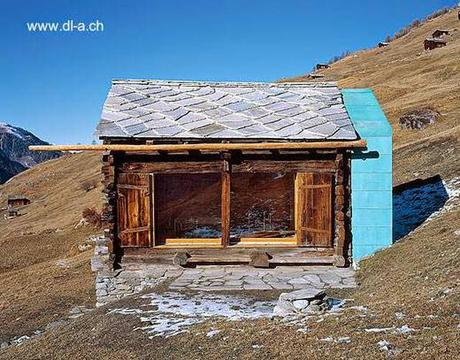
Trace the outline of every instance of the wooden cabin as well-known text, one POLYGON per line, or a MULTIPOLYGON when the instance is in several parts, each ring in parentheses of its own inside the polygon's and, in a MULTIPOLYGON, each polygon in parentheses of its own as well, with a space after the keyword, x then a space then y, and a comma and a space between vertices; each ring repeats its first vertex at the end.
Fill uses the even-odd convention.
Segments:
POLYGON ((434 31, 432 35, 433 38, 439 38, 449 34, 449 31, 447 30, 442 30, 438 29, 434 31))
POLYGON ((310 73, 306 76, 310 79, 324 79, 325 77, 325 75, 324 74, 316 73, 310 73))
POLYGON ((30 199, 25 196, 21 195, 9 195, 7 199, 7 203, 8 207, 14 208, 27 205, 31 203, 30 199))
POLYGON ((444 40, 437 38, 426 38, 424 42, 424 49, 427 50, 434 50, 432 49, 443 47, 447 45, 447 42, 444 40))
POLYGON ((316 65, 316 70, 327 69, 331 66, 328 64, 327 64, 320 63, 316 65))
POLYGON ((151 262, 171 262, 182 265, 214 263, 230 264, 245 263, 261 266, 284 264, 334 264, 341 267, 350 264, 353 255, 352 242, 352 162, 356 163, 356 193, 360 198, 355 210, 364 223, 356 222, 356 255, 361 257, 389 244, 385 239, 391 239, 391 205, 379 198, 380 194, 391 194, 391 132, 379 133, 381 126, 389 126, 372 93, 365 90, 350 90, 345 94, 333 83, 225 83, 145 80, 115 80, 106 99, 97 132, 103 145, 35 146, 32 150, 81 150, 104 151, 102 170, 106 203, 103 212, 104 231, 115 268, 133 259, 151 262), (355 128, 369 131, 370 149, 355 128), (375 225, 365 223, 376 216, 379 223, 375 225), (377 214, 374 210, 384 203, 385 208, 377 214), (346 108, 345 97, 350 106, 346 108))

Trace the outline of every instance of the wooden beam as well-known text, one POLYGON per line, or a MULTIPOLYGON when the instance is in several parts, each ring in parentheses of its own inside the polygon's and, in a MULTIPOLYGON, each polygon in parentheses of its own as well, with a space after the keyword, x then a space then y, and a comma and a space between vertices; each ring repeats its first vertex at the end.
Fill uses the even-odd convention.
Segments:
POLYGON ((230 219, 231 183, 231 164, 230 160, 231 156, 230 153, 224 153, 223 156, 222 182, 221 205, 222 232, 222 246, 226 247, 230 245, 230 219))
POLYGON ((363 139, 351 141, 323 141, 301 142, 270 142, 248 143, 205 143, 183 144, 166 144, 144 145, 122 144, 80 145, 38 145, 28 146, 31 151, 142 151, 188 151, 192 150, 211 151, 248 150, 287 150, 291 149, 295 150, 304 149, 323 149, 346 148, 366 148, 367 142, 363 139))

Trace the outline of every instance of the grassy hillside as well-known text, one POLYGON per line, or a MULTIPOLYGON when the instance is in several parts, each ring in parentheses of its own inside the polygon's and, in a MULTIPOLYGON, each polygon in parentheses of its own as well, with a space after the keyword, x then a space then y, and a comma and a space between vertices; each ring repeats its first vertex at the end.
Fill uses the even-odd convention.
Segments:
POLYGON ((75 227, 81 219, 83 210, 88 207, 99 206, 101 194, 100 187, 86 191, 83 184, 88 181, 96 185, 100 183, 100 156, 96 154, 76 154, 43 163, 14 177, 6 184, 0 186, 0 208, 6 208, 6 196, 14 194, 26 194, 33 203, 20 209, 21 216, 11 219, 6 219, 4 210, 0 211, 0 321, 0 340, 30 332, 67 313, 73 305, 85 305, 92 306, 94 301, 94 286, 89 264, 91 251, 81 252, 77 248, 91 234, 99 232, 90 226, 75 227))
MULTIPOLYGON (((394 165, 395 183, 405 182, 415 177, 429 176, 439 173, 445 177, 452 177, 460 172, 460 89, 460 22, 457 17, 457 11, 453 11, 423 23, 404 36, 391 42, 388 47, 359 51, 331 65, 330 69, 320 70, 327 80, 336 80, 342 88, 359 88, 368 87, 373 89, 393 127, 394 133, 394 149, 395 161, 394 165), (399 117, 408 111, 429 106, 442 114, 438 122, 424 130, 404 130, 399 128, 398 123, 399 117), (424 38, 430 37, 435 29, 450 29, 450 34, 445 36, 448 46, 426 52, 423 47, 424 38)), ((282 81, 308 81, 307 76, 300 76, 282 81)))

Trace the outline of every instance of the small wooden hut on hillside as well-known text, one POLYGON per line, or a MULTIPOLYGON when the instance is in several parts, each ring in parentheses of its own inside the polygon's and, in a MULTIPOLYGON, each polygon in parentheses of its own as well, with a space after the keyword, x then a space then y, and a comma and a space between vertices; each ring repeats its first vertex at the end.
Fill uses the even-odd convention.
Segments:
POLYGON ((424 49, 427 50, 432 50, 438 48, 443 47, 447 45, 447 42, 444 40, 437 38, 426 38, 424 42, 424 49))
POLYGON ((318 63, 316 66, 316 70, 327 69, 331 66, 328 64, 322 63, 318 63))
POLYGON ((7 203, 8 207, 15 208, 22 206, 24 206, 30 204, 30 199, 23 195, 9 195, 7 199, 7 203))
POLYGON ((112 85, 96 132, 104 145, 34 147, 35 150, 103 150, 103 172, 106 202, 103 214, 105 233, 116 267, 133 257, 153 262, 200 263, 307 264, 332 264, 343 266, 378 249, 391 243, 391 130, 372 93, 368 90, 341 91, 332 83, 225 83, 141 80, 115 80, 112 85), (356 199, 352 199, 352 183, 356 188, 356 199), (357 201, 352 213, 351 203, 357 201))
POLYGON ((439 38, 449 34, 449 31, 448 30, 444 30, 438 29, 434 31, 432 35, 433 38, 439 38))

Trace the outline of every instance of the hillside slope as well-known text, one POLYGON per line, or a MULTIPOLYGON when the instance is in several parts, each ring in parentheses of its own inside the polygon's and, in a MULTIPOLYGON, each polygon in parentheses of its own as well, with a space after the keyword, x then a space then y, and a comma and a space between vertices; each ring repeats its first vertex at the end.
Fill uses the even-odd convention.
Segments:
MULTIPOLYGON (((447 179, 460 173, 460 33, 460 22, 457 17, 457 11, 453 11, 423 23, 404 36, 391 42, 387 47, 359 51, 331 65, 329 69, 318 72, 325 75, 325 80, 336 80, 341 88, 365 88, 369 87, 373 89, 393 127, 394 135, 394 167, 395 185, 415 178, 440 174, 447 179), (399 117, 410 110, 429 107, 441 113, 441 118, 434 124, 423 130, 413 130, 401 129, 398 125, 399 117), (445 37, 448 46, 430 51, 424 51, 423 40, 430 36, 437 29, 447 29, 451 33, 445 37)), ((294 77, 282 81, 310 81, 306 76, 294 77)))
POLYGON ((94 285, 89 263, 92 251, 80 252, 77 248, 92 234, 96 234, 100 231, 90 226, 74 227, 80 222, 84 208, 99 206, 101 194, 99 185, 100 179, 100 154, 75 154, 48 161, 23 172, 13 178, 6 184, 0 186, 0 208, 5 208, 7 195, 21 193, 31 198, 31 204, 19 209, 21 216, 10 219, 4 218, 5 210, 0 210, 0 323, 0 340, 30 332, 62 316, 74 305, 83 305, 94 306, 94 285), (88 191, 82 186, 86 182, 90 182, 99 187, 88 191))

